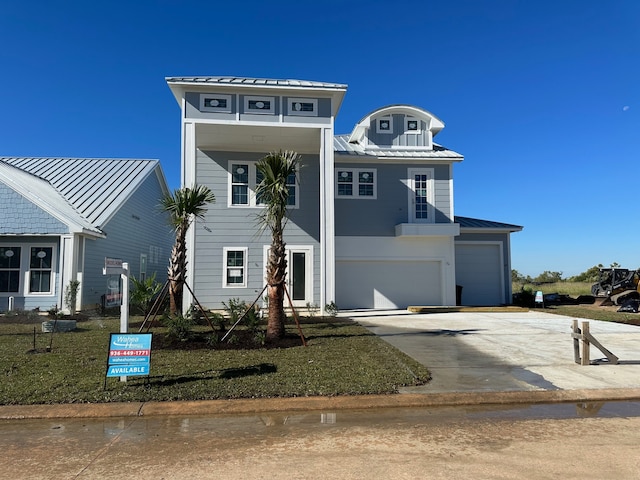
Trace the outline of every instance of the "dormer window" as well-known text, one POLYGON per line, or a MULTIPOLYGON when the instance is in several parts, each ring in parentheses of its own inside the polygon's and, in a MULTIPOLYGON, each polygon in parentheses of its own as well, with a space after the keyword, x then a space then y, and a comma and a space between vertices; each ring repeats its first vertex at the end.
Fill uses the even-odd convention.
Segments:
POLYGON ((318 103, 317 99, 293 98, 288 98, 288 114, 294 116, 318 116, 318 103))
POLYGON ((244 96, 244 107, 245 113, 260 114, 275 114, 275 97, 250 96, 244 96))
POLYGON ((393 120, 391 116, 387 116, 385 117, 381 117, 376 120, 376 129, 377 133, 389 134, 393 133, 393 120))
POLYGON ((421 132, 420 126, 420 122, 421 121, 416 118, 408 116, 405 116, 405 134, 420 134, 421 132))
POLYGON ((231 95, 215 94, 200 94, 200 111, 205 112, 210 112, 231 113, 231 95))

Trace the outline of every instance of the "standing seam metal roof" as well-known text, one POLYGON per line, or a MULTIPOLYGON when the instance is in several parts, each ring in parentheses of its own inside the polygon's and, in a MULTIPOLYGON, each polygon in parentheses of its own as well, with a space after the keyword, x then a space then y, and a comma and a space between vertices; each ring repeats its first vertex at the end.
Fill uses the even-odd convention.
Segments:
POLYGON ((47 181, 60 195, 59 200, 50 197, 45 201, 59 204, 68 203, 78 215, 85 219, 96 229, 101 228, 121 206, 124 201, 148 175, 154 171, 160 163, 156 160, 140 159, 110 159, 18 157, 0 157, 0 161, 47 181))
POLYGON ((290 79, 275 79, 261 78, 239 77, 211 76, 197 76, 193 77, 166 77, 167 83, 194 83, 205 84, 262 86, 273 87, 299 87, 312 88, 335 89, 346 89, 348 85, 342 84, 290 79))
POLYGON ((462 160, 463 156, 456 152, 434 143, 432 150, 403 148, 402 149, 384 148, 366 148, 358 143, 350 143, 348 140, 351 135, 342 134, 334 136, 334 152, 340 155, 346 155, 368 157, 387 157, 410 158, 441 158, 462 160))

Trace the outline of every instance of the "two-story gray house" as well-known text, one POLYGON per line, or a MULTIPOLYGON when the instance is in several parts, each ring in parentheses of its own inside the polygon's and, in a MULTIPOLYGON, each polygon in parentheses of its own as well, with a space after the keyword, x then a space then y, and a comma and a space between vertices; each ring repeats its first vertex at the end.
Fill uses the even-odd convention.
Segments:
POLYGON ((416 305, 455 305, 460 299, 463 304, 488 305, 509 303, 511 298, 509 234, 521 230, 521 226, 454 216, 453 165, 464 160, 461 155, 433 142, 434 137, 444 128, 444 123, 430 112, 411 105, 393 105, 375 110, 360 120, 349 135, 334 135, 334 122, 347 88, 341 84, 305 81, 224 77, 183 77, 166 79, 182 110, 182 186, 208 185, 216 195, 217 203, 209 207, 205 220, 196 224, 189 232, 189 280, 200 303, 211 308, 218 308, 231 297, 253 302, 265 284, 265 261, 270 241, 269 233, 259 234, 255 217, 262 207, 254 193, 258 178, 254 163, 270 151, 296 150, 304 159, 297 179, 291 178, 290 218, 285 235, 288 251, 288 289, 295 305, 326 305, 334 300, 340 309, 393 309, 416 305))
POLYGON ((120 276, 103 276, 105 258, 116 258, 128 263, 131 275, 140 280, 153 276, 162 283, 166 278, 169 255, 174 238, 167 215, 158 209, 160 199, 169 192, 158 160, 62 158, 0 157, 0 313, 9 309, 46 310, 55 307, 66 310, 64 295, 71 279, 80 281, 75 310, 90 309, 106 302, 109 296, 119 299, 120 276))

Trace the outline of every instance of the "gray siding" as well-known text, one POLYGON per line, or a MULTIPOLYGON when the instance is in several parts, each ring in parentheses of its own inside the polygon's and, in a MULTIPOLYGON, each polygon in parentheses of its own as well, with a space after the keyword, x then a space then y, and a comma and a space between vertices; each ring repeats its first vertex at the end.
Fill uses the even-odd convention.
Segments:
POLYGON ((136 191, 122 206, 103 228, 106 238, 85 241, 84 279, 82 308, 89 308, 100 304, 102 295, 106 292, 107 278, 101 274, 105 257, 118 258, 129 263, 131 274, 139 279, 140 271, 140 254, 147 254, 147 277, 151 277, 155 272, 157 281, 163 283, 166 279, 169 258, 174 236, 170 228, 167 215, 159 211, 158 206, 163 193, 156 175, 152 172, 136 191))
MULTIPOLYGON (((200 93, 196 92, 186 92, 185 94, 186 106, 184 114, 186 118, 205 119, 233 120, 237 111, 236 108, 236 95, 231 95, 231 113, 205 112, 201 112, 199 108, 200 106, 200 93)), ((209 93, 215 93, 214 91, 209 93)))
MULTIPOLYGON (((402 181, 407 179, 408 173, 407 165, 378 164, 374 165, 339 163, 336 168, 375 168, 377 172, 377 196, 375 200, 355 198, 351 199, 335 198, 335 228, 337 236, 395 236, 395 225, 409 222, 408 200, 409 194, 407 187, 402 181)), ((447 165, 415 165, 415 168, 434 168, 434 178, 435 219, 436 223, 450 223, 449 212, 451 211, 449 169, 447 165)))
MULTIPOLYGON (((231 298, 239 298, 251 303, 264 287, 264 245, 270 245, 270 233, 266 231, 259 235, 256 217, 261 208, 239 207, 228 207, 228 166, 230 160, 251 162, 259 160, 265 153, 240 153, 236 152, 198 151, 196 162, 196 182, 210 187, 216 197, 216 203, 208 208, 204 221, 195 225, 195 245, 194 286, 195 294, 201 304, 209 308, 219 308, 231 298), (223 247, 248 247, 247 288, 223 288, 223 247)), ((320 274, 319 253, 319 156, 305 155, 300 173, 299 208, 291 210, 291 215, 285 231, 285 240, 288 245, 309 245, 313 247, 314 299, 317 304, 319 297, 320 274)))
MULTIPOLYGON (((223 120, 235 120, 238 112, 237 103, 239 96, 240 111, 241 119, 247 121, 256 121, 279 122, 280 108, 280 99, 282 98, 283 121, 286 123, 331 123, 332 110, 331 99, 327 98, 315 98, 307 97, 318 101, 318 116, 309 116, 289 115, 288 108, 288 99, 297 97, 284 97, 269 95, 268 96, 274 97, 275 107, 275 113, 270 115, 266 114, 256 114, 250 113, 244 111, 244 95, 231 94, 231 113, 209 112, 204 112, 200 111, 200 92, 185 92, 186 107, 184 112, 185 118, 223 120)), ((224 95, 230 95, 225 92, 224 95)))
POLYGON ((37 206, 4 184, 0 183, 0 234, 57 234, 68 233, 69 229, 66 225, 37 206))
POLYGON ((373 119, 367 134, 369 144, 385 147, 393 146, 400 147, 423 147, 429 145, 429 134, 426 123, 422 120, 418 119, 420 126, 421 133, 417 134, 405 134, 405 115, 401 114, 392 114, 393 124, 393 133, 377 133, 377 121, 380 117, 373 119))

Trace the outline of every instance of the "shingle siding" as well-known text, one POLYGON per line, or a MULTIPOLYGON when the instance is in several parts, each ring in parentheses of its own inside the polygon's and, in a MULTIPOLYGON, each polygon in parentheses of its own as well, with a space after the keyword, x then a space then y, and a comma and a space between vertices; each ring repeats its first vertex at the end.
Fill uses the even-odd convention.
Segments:
POLYGON ((0 234, 4 235, 19 234, 59 234, 68 233, 68 228, 65 224, 20 195, 12 189, 1 183, 0 184, 0 234))

